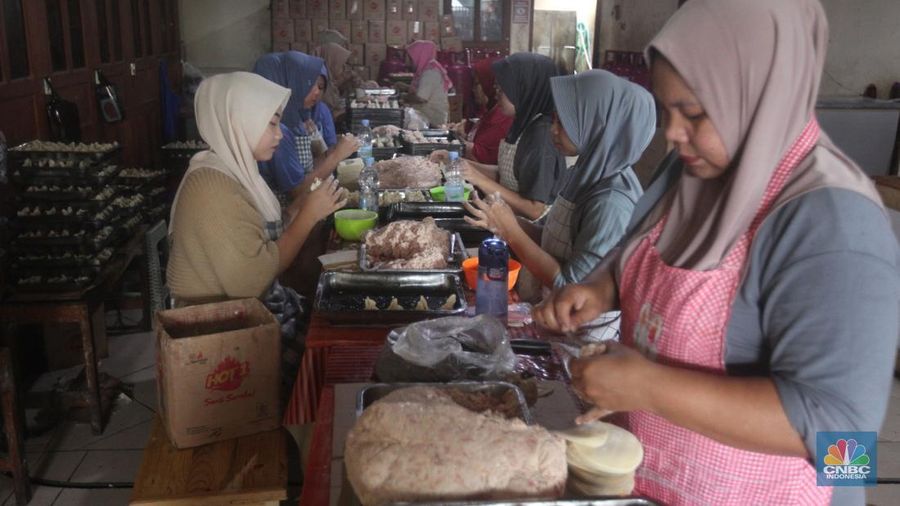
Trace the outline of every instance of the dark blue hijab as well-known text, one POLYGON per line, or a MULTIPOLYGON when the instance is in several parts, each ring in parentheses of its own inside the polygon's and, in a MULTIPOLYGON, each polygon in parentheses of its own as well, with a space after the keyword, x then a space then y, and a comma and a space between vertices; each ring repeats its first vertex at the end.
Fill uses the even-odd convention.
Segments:
POLYGON ((270 53, 261 57, 256 61, 253 72, 275 83, 290 89, 291 95, 287 105, 284 110, 281 122, 292 130, 298 130, 303 123, 311 117, 311 110, 303 107, 303 103, 305 98, 316 83, 319 76, 325 76, 327 86, 327 72, 323 59, 305 54, 297 51, 289 51, 278 53, 270 53))

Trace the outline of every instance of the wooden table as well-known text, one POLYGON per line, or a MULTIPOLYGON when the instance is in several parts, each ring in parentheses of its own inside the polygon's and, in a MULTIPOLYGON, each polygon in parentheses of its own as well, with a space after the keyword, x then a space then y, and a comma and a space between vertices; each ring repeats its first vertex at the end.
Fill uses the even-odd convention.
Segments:
POLYGON ((274 506, 287 498, 287 443, 284 429, 279 429, 210 444, 194 448, 180 450, 171 445, 160 420, 157 416, 133 490, 131 505, 185 506, 192 505, 259 505, 274 506))
MULTIPOLYGON (((83 394, 90 413, 90 423, 93 434, 101 434, 105 424, 104 410, 101 401, 98 377, 97 356, 95 345, 99 338, 106 338, 104 299, 110 290, 114 288, 133 259, 144 252, 146 226, 141 226, 98 276, 94 284, 77 291, 54 293, 18 293, 0 301, 0 320, 4 324, 0 329, 2 333, 7 324, 73 323, 79 325, 84 359, 86 390, 83 394)), ((142 268, 142 294, 144 298, 145 312, 149 310, 149 288, 145 273, 142 268)))

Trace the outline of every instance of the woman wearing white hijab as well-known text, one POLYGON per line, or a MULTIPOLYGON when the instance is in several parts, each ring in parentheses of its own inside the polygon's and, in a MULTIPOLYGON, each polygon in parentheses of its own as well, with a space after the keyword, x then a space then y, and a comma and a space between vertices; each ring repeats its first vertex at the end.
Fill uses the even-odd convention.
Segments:
MULTIPOLYGON (((282 211, 278 201, 258 171, 257 162, 270 159, 281 140, 280 117, 290 95, 289 90, 252 73, 238 72, 208 77, 201 84, 195 97, 195 112, 200 135, 211 148, 194 156, 177 192, 172 208, 169 233, 171 254, 167 267, 167 282, 178 305, 187 305, 235 298, 254 297, 262 299, 281 321, 283 338, 295 345, 299 343, 295 321, 301 310, 298 297, 292 290, 281 288, 276 277, 291 264, 315 224, 345 204, 344 196, 333 179, 291 204, 298 213, 286 226, 282 227, 282 211)), ((284 375, 292 380, 289 369, 284 375)))
POLYGON ((828 38, 825 14, 818 0, 690 0, 670 20, 648 47, 655 93, 664 113, 666 138, 675 145, 686 168, 612 260, 585 284, 567 286, 534 311, 536 322, 566 332, 614 307, 622 310, 622 344, 608 344, 603 353, 572 362, 573 386, 598 409, 622 412, 621 420, 644 444, 644 460, 636 475, 636 492, 672 505, 687 504, 864 504, 863 484, 875 484, 876 473, 861 471, 851 487, 832 487, 826 471, 817 477, 831 445, 839 446, 840 432, 860 451, 846 459, 862 458, 873 445, 887 407, 898 332, 898 248, 880 199, 865 174, 818 130, 815 108, 828 38))

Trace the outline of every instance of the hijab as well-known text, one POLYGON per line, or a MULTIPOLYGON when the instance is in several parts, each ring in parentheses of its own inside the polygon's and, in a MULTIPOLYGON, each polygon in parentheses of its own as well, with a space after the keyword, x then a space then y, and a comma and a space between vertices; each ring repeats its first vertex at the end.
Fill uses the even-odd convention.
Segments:
POLYGON ((339 31, 332 29, 326 29, 319 32, 318 37, 318 44, 321 46, 325 45, 329 43, 333 43, 346 48, 349 44, 348 39, 339 31))
POLYGON ((287 88, 291 90, 290 100, 285 108, 281 122, 293 131, 306 132, 301 127, 304 122, 311 117, 311 109, 303 108, 305 98, 316 83, 319 76, 325 76, 327 85, 327 73, 324 60, 298 51, 289 51, 278 53, 269 53, 259 58, 254 66, 254 72, 274 83, 287 88))
POLYGON ((532 53, 516 53, 492 64, 496 79, 502 91, 515 107, 516 111, 515 117, 505 140, 511 144, 515 144, 525 129, 529 125, 533 118, 540 114, 549 114, 553 112, 553 99, 550 84, 550 78, 560 75, 556 65, 549 57, 532 53))
MULTIPOLYGON (((658 52, 670 62, 698 98, 723 141, 732 162, 724 176, 708 181, 684 173, 642 226, 635 238, 626 247, 619 269, 642 237, 668 213, 657 247, 666 263, 675 267, 698 270, 715 269, 750 226, 777 165, 813 117, 829 37, 826 16, 818 0, 692 0, 679 9, 648 46, 648 59, 658 52)), ((775 202, 776 208, 810 191, 826 187, 856 191, 881 205, 876 191, 863 172, 822 133, 810 154, 795 168, 775 202)))
POLYGON ((562 197, 574 203, 578 203, 588 196, 598 183, 623 171, 638 161, 654 135, 656 120, 655 104, 652 95, 640 86, 602 70, 590 70, 577 75, 553 77, 550 81, 558 117, 565 131, 579 151, 578 161, 570 171, 565 187, 560 192, 562 197))
POLYGON ((316 48, 315 52, 315 56, 320 57, 324 60, 325 67, 332 77, 332 81, 326 88, 324 93, 323 100, 332 110, 340 109, 343 106, 336 80, 342 73, 352 52, 337 44, 330 42, 316 48))
POLYGON ((281 221, 281 208, 277 199, 261 176, 252 151, 262 137, 273 115, 284 110, 292 91, 246 71, 215 75, 205 79, 201 82, 194 99, 195 116, 200 136, 209 146, 209 150, 201 152, 192 157, 189 167, 182 181, 172 207, 170 223, 174 223, 175 212, 181 188, 191 172, 201 168, 212 168, 227 175, 239 183, 251 196, 254 206, 268 223, 281 221))
POLYGON ((497 60, 495 59, 486 58, 475 63, 472 68, 477 80, 489 102, 483 107, 485 111, 491 109, 496 103, 495 75, 491 65, 497 60))
POLYGON ((422 75, 426 70, 433 69, 437 70, 441 73, 443 81, 443 87, 445 92, 449 90, 453 84, 448 75, 445 68, 436 60, 437 54, 437 49, 435 43, 429 40, 418 40, 406 46, 406 50, 415 67, 414 76, 410 86, 413 91, 417 89, 417 86, 422 75))

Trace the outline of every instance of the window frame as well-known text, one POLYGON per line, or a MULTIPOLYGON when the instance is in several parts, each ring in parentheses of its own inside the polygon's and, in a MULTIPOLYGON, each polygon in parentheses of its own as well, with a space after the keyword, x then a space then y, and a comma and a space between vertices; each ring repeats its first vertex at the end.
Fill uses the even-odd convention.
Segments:
MULTIPOLYGON (((508 53, 510 46, 511 18, 512 0, 501 0, 503 8, 501 41, 481 41, 481 14, 482 0, 473 0, 473 9, 474 13, 473 22, 473 40, 469 41, 462 40, 463 48, 480 48, 501 50, 508 53)), ((442 12, 445 14, 452 14, 452 0, 443 0, 443 7, 442 12)))

